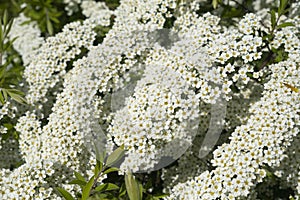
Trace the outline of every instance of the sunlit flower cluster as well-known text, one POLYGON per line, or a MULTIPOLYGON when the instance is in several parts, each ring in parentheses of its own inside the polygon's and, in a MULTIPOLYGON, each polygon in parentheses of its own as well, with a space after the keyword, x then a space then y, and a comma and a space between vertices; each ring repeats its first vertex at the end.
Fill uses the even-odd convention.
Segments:
POLYGON ((167 57, 166 52, 155 52, 152 56, 158 58, 153 61, 152 59, 148 62, 142 78, 137 83, 133 95, 126 100, 126 106, 116 113, 110 127, 110 132, 113 137, 115 142, 119 145, 124 143, 128 156, 122 164, 121 168, 127 169, 128 167, 134 171, 143 170, 150 170, 164 157, 172 157, 175 161, 186 148, 191 144, 193 137, 196 133, 197 128, 198 108, 198 101, 196 96, 187 83, 176 70, 176 63, 171 56, 167 57))
MULTIPOLYGON (((276 176, 282 180, 282 187, 291 187, 299 196, 300 192, 299 152, 300 100, 300 65, 299 18, 289 19, 295 26, 281 28, 272 32, 273 37, 269 45, 262 32, 269 29, 261 23, 264 15, 249 13, 229 27, 223 25, 222 19, 210 13, 198 14, 202 1, 180 2, 173 0, 155 0, 149 1, 121 0, 119 6, 112 12, 104 2, 88 1, 65 1, 70 16, 79 7, 86 19, 81 22, 77 21, 65 25, 62 31, 53 36, 43 39, 36 23, 23 24, 28 19, 21 14, 12 28, 10 38, 18 37, 13 46, 21 55, 25 66, 24 76, 28 90, 26 97, 29 103, 27 112, 20 117, 13 115, 18 122, 14 128, 19 133, 18 140, 9 140, 0 151, 14 150, 15 154, 0 158, 5 163, 0 165, 0 199, 61 199, 54 187, 63 187, 73 194, 80 192, 79 186, 67 184, 73 177, 74 171, 79 171, 86 177, 92 177, 95 164, 95 145, 110 153, 115 147, 124 145, 125 157, 120 166, 120 174, 130 170, 134 172, 147 172, 163 168, 177 160, 173 166, 163 169, 164 191, 170 193, 166 200, 223 199, 256 198, 258 194, 254 188, 261 183, 267 182, 268 169, 273 169, 276 176), (97 41, 99 27, 109 30, 101 40, 97 41), (203 156, 203 145, 208 145, 203 156)), ((0 108, 0 119, 9 114, 10 101, 0 108)), ((0 130, 3 134, 7 132, 7 127, 1 126, 0 130)))
POLYGON ((36 22, 27 22, 31 20, 22 13, 15 19, 9 35, 10 39, 16 39, 13 44, 14 48, 19 52, 22 57, 25 66, 29 65, 30 62, 34 59, 35 55, 37 52, 39 47, 44 43, 44 39, 41 35, 41 31, 40 31, 36 22))
POLYGON ((220 146, 214 151, 214 158, 210 161, 215 168, 212 172, 207 171, 187 182, 179 184, 172 189, 170 199, 214 199, 219 197, 223 198, 227 197, 234 198, 241 196, 247 196, 254 185, 262 181, 266 174, 264 166, 276 167, 280 165, 280 161, 284 158, 284 152, 290 145, 293 138, 298 134, 299 118, 299 94, 282 85, 284 81, 292 83, 294 85, 299 85, 299 72, 298 67, 295 63, 287 61, 269 67, 273 73, 270 81, 266 84, 262 99, 250 107, 251 116, 247 119, 247 124, 237 127, 230 137, 231 141, 220 146))

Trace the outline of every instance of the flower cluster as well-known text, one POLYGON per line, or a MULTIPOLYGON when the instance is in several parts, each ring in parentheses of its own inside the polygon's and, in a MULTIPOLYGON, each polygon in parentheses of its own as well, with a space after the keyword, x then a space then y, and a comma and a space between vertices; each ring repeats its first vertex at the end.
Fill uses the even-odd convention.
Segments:
POLYGON ((78 11, 79 9, 79 4, 83 2, 83 0, 65 0, 63 1, 66 6, 65 5, 65 10, 66 10, 68 15, 72 15, 73 13, 78 11))
POLYGON ((189 89, 189 85, 174 68, 178 65, 171 56, 166 55, 167 52, 160 51, 154 52, 152 56, 156 58, 155 60, 150 58, 146 65, 143 77, 138 81, 132 96, 126 99, 126 104, 124 108, 117 111, 112 121, 109 131, 114 138, 114 142, 119 145, 124 143, 128 156, 122 164, 121 169, 130 169, 134 171, 153 169, 163 157, 170 157, 175 161, 190 145, 193 137, 196 133, 197 128, 198 108, 198 102, 195 93, 189 89))
POLYGON ((66 72, 67 62, 75 58, 75 56, 80 54, 82 48, 90 48, 95 38, 95 33, 93 30, 94 25, 90 21, 86 21, 82 24, 79 22, 73 22, 65 26, 62 32, 53 37, 49 37, 41 47, 38 53, 31 62, 29 66, 25 70, 24 76, 29 84, 29 91, 27 97, 28 101, 33 104, 39 101, 46 101, 45 96, 49 88, 54 87, 59 80, 66 72))
POLYGON ((37 23, 33 21, 28 23, 28 21, 31 20, 22 13, 14 20, 14 21, 13 25, 9 34, 9 36, 11 40, 15 38, 17 38, 16 39, 13 44, 14 49, 15 49, 22 55, 22 59, 25 66, 29 65, 29 63, 35 59, 35 54, 37 53, 38 49, 42 44, 45 38, 41 37, 41 32, 38 27, 37 23))
POLYGON ((250 108, 251 115, 247 121, 247 124, 237 127, 230 137, 231 141, 224 144, 214 151, 214 157, 211 162, 215 168, 212 172, 207 171, 187 182, 176 185, 172 190, 171 199, 214 199, 219 197, 223 198, 227 197, 234 198, 241 196, 247 196, 250 192, 252 187, 263 180, 266 175, 266 172, 263 166, 275 167, 280 165, 280 161, 284 158, 284 151, 290 145, 293 138, 299 131, 299 116, 297 113, 299 110, 299 94, 284 86, 283 82, 289 82, 294 85, 299 86, 299 68, 297 64, 290 61, 286 61, 275 65, 269 66, 273 73, 270 81, 265 84, 265 90, 262 98, 250 108))
POLYGON ((110 24, 110 18, 113 13, 114 12, 110 11, 104 2, 85 1, 83 1, 81 5, 82 11, 83 9, 82 13, 87 17, 91 19, 95 20, 95 23, 102 26, 109 26, 110 24))
MULTIPOLYGON (((17 19, 10 37, 19 36, 13 46, 21 54, 25 67, 24 77, 28 84, 28 111, 21 117, 14 115, 19 121, 14 128, 20 133, 17 141, 10 140, 4 144, 1 152, 11 150, 14 154, 8 158, 0 154, 2 162, 0 173, 0 199, 61 199, 53 188, 62 186, 74 195, 81 190, 78 186, 66 184, 72 179, 74 171, 79 171, 87 177, 92 176, 95 165, 95 144, 110 151, 117 146, 124 146, 126 156, 120 167, 122 171, 146 172, 162 168, 177 160, 173 167, 163 169, 164 190, 171 194, 164 199, 223 199, 256 198, 255 187, 266 180, 267 169, 274 169, 274 175, 284 180, 281 184, 300 194, 299 152, 300 98, 299 92, 300 84, 300 55, 299 36, 300 18, 288 19, 295 25, 272 30, 272 37, 263 37, 268 28, 261 23, 265 13, 259 14, 248 13, 234 26, 224 27, 220 18, 210 13, 200 14, 202 0, 184 3, 173 0, 154 0, 150 1, 120 0, 120 6, 112 12, 103 2, 89 1, 65 1, 71 16, 74 7, 80 6, 86 19, 65 25, 62 31, 54 36, 43 39, 35 23, 23 24, 27 17, 20 15, 17 19), (105 26, 109 31, 101 41, 97 41, 97 28, 105 26), (203 158, 198 157, 203 149, 207 155, 203 158), (8 170, 12 165, 16 169, 8 170), (23 34, 24 26, 27 32, 23 34)), ((8 101, 1 109, 0 119, 9 114, 10 104, 8 101)), ((8 130, 3 126, 0 131, 4 133, 8 130)), ((238 2, 229 1, 232 5, 238 2)))

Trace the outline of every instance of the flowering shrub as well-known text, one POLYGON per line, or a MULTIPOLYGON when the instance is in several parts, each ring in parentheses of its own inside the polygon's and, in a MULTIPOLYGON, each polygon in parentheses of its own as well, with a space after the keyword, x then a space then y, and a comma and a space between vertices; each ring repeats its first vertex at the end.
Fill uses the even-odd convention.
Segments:
POLYGON ((15 19, 9 22, 4 11, 0 26, 0 99, 1 103, 0 124, 0 199, 166 199, 170 200, 223 199, 300 199, 299 139, 300 111, 300 14, 300 1, 294 0, 265 1, 205 0, 182 1, 172 0, 134 1, 55 0, 37 1, 17 0, 12 6, 8 3, 1 3, 15 19))

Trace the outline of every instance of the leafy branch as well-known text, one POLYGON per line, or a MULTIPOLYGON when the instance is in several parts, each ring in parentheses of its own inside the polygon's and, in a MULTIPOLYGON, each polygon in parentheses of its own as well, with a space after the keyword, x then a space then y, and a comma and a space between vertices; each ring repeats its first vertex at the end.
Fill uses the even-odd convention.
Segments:
POLYGON ((278 16, 276 18, 276 10, 274 9, 273 8, 270 12, 271 16, 271 28, 269 36, 269 40, 272 40, 274 37, 274 33, 276 29, 284 28, 285 27, 290 26, 294 26, 294 24, 290 22, 285 22, 281 24, 279 24, 280 18, 290 10, 288 8, 287 10, 288 0, 280 0, 280 4, 277 10, 277 11, 278 16))
POLYGON ((3 15, 0 20, 0 102, 2 105, 7 101, 9 97, 18 102, 18 103, 25 104, 27 100, 22 96, 24 96, 23 92, 17 89, 15 89, 16 82, 16 72, 14 68, 8 66, 12 63, 8 60, 4 63, 3 62, 3 56, 6 51, 12 46, 12 43, 18 38, 14 38, 10 41, 8 35, 11 29, 13 23, 13 19, 8 20, 8 15, 7 10, 5 10, 3 15))
MULTIPOLYGON (((149 200, 158 200, 168 195, 166 194, 151 194, 146 191, 150 187, 148 183, 144 188, 143 186, 129 170, 125 175, 123 184, 121 181, 120 186, 113 183, 107 182, 99 184, 99 179, 113 172, 119 171, 119 168, 112 166, 121 160, 124 156, 124 145, 122 145, 105 158, 105 151, 100 154, 96 147, 96 156, 97 158, 93 176, 87 180, 78 172, 74 172, 76 179, 72 180, 69 184, 74 184, 80 186, 81 192, 78 199, 83 200, 93 199, 120 200, 142 200, 144 194, 144 199, 149 200)), ((62 188, 57 188, 57 191, 67 200, 75 200, 71 193, 62 188)))
POLYGON ((269 32, 266 36, 262 37, 265 39, 266 43, 266 47, 268 48, 269 52, 265 60, 264 60, 259 68, 259 70, 263 69, 265 66, 269 65, 272 61, 278 62, 284 59, 284 51, 279 49, 270 48, 269 44, 272 42, 275 36, 275 31, 282 28, 290 26, 294 26, 294 24, 290 22, 284 22, 280 24, 279 25, 280 19, 281 17, 289 11, 288 6, 288 0, 280 0, 280 2, 279 6, 276 11, 275 9, 270 10, 271 20, 271 26, 269 32), (277 17, 276 15, 277 12, 277 17))
MULTIPOLYGON (((116 167, 112 167, 115 163, 119 161, 124 155, 124 146, 121 146, 118 148, 110 155, 105 159, 104 158, 104 154, 100 155, 97 150, 97 156, 96 165, 94 171, 94 175, 88 180, 85 179, 80 173, 76 172, 74 172, 76 179, 72 180, 69 184, 74 184, 79 185, 82 191, 80 200, 86 200, 90 197, 94 196, 96 194, 102 197, 111 196, 104 193, 108 192, 121 189, 120 188, 120 187, 115 184, 111 183, 103 183, 99 185, 98 183, 100 178, 110 173, 115 172, 120 170, 116 167)), ((62 188, 57 188, 58 192, 67 200, 75 200, 75 199, 69 192, 62 188)))

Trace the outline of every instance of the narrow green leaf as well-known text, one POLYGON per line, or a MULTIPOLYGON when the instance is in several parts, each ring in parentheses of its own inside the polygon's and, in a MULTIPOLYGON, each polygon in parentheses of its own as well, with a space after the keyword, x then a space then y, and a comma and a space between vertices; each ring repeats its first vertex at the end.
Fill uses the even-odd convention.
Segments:
POLYGON ((3 19, 3 26, 5 27, 7 24, 8 19, 8 15, 7 10, 4 10, 3 19))
MULTIPOLYGON (((2 21, 0 18, 0 41, 1 47, 2 47, 3 41, 4 41, 3 34, 2 25, 2 21)), ((3 48, 0 48, 0 54, 2 51, 2 49, 3 48)))
POLYGON ((15 38, 14 38, 6 43, 3 48, 4 52, 5 51, 11 47, 13 43, 17 38, 16 36, 15 38))
POLYGON ((92 188, 94 181, 94 180, 95 179, 93 175, 88 182, 83 188, 82 193, 82 198, 80 199, 85 200, 87 200, 90 194, 90 192, 92 188))
POLYGON ((276 14, 274 10, 271 10, 271 25, 273 29, 275 28, 276 24, 276 14))
POLYGON ((109 195, 104 193, 99 193, 101 194, 97 194, 94 198, 88 199, 91 200, 111 200, 113 199, 109 198, 109 195))
POLYGON ((213 8, 216 9, 218 5, 218 0, 213 0, 212 3, 213 8))
POLYGON ((12 124, 8 123, 4 123, 3 126, 7 128, 9 130, 13 128, 14 126, 12 124))
POLYGON ((152 179, 149 179, 144 187, 147 191, 148 189, 152 188, 152 179))
POLYGON ((94 170, 94 174, 96 178, 97 177, 102 169, 101 165, 103 164, 99 162, 101 161, 96 160, 96 165, 94 170))
POLYGON ((137 182, 139 186, 139 190, 140 194, 139 192, 140 198, 142 200, 143 198, 143 193, 144 189, 142 184, 138 182, 137 182))
POLYGON ((102 184, 96 187, 94 191, 98 192, 109 191, 114 190, 118 190, 119 188, 120 187, 112 183, 105 183, 103 184, 102 184))
POLYGON ((278 30, 280 28, 282 28, 290 26, 296 26, 291 22, 286 22, 284 23, 283 23, 277 26, 278 30))
POLYGON ((168 197, 170 195, 168 194, 156 194, 152 196, 155 196, 153 197, 161 198, 168 197))
POLYGON ((2 92, 0 92, 0 101, 3 106, 5 102, 2 92))
POLYGON ((25 104, 27 103, 26 99, 21 96, 22 95, 24 94, 20 91, 15 89, 8 89, 6 90, 10 97, 14 100, 18 102, 18 103, 25 104))
POLYGON ((11 88, 13 89, 7 89, 7 92, 10 94, 11 93, 19 95, 23 95, 25 94, 21 91, 17 89, 11 88))
POLYGON ((69 192, 62 188, 57 188, 57 189, 62 196, 67 200, 75 200, 71 194, 69 192))
POLYGON ((48 19, 46 23, 47 23, 47 30, 50 35, 53 35, 53 26, 50 20, 48 19))
POLYGON ((79 173, 75 171, 74 174, 77 179, 82 181, 86 182, 85 178, 79 173))
POLYGON ((126 188, 125 184, 122 184, 120 188, 118 197, 122 197, 123 196, 126 194, 126 188))
POLYGON ((82 180, 75 179, 75 180, 70 181, 69 184, 75 184, 81 186, 85 186, 86 185, 86 181, 82 181, 82 180))
POLYGON ((55 23, 59 24, 60 22, 56 17, 52 16, 50 16, 50 19, 55 23))
POLYGON ((139 184, 135 178, 131 173, 132 172, 127 172, 125 176, 125 182, 127 193, 129 197, 130 200, 142 200, 142 198, 140 192, 140 188, 139 184))
POLYGON ((285 10, 286 6, 287 6, 288 0, 280 0, 280 4, 278 8, 278 15, 281 16, 282 15, 284 10, 285 10))
POLYGON ((109 155, 106 161, 106 164, 107 166, 111 166, 120 160, 124 155, 124 145, 122 145, 113 152, 112 151, 111 155, 109 155))
POLYGON ((9 33, 13 24, 13 19, 11 19, 8 24, 8 27, 6 31, 5 32, 5 38, 9 33))
POLYGON ((4 101, 7 101, 8 96, 7 91, 6 89, 2 88, 1 91, 3 95, 4 99, 4 101))
POLYGON ((103 172, 103 174, 107 174, 113 172, 119 171, 119 169, 120 168, 112 167, 108 169, 103 172))
POLYGON ((104 163, 104 159, 106 154, 105 149, 104 151, 100 151, 97 144, 94 142, 95 151, 96 155, 96 159, 98 160, 102 163, 104 163))

